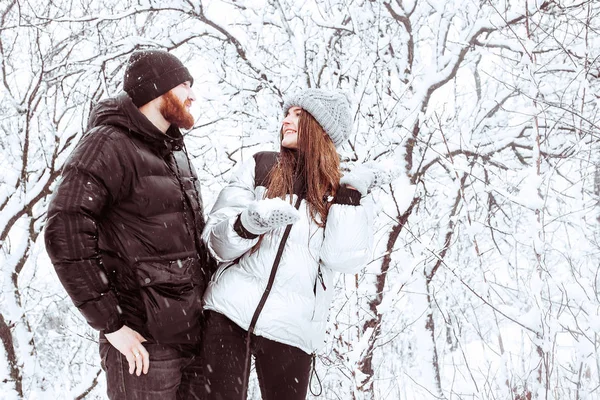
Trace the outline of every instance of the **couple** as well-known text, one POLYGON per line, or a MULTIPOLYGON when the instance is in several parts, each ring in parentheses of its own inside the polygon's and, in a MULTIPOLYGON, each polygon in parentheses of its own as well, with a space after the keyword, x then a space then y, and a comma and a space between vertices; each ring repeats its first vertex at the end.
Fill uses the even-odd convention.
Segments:
POLYGON ((245 399, 251 355, 254 359, 263 399, 305 399, 313 355, 324 343, 325 325, 333 292, 333 272, 355 273, 370 259, 371 230, 369 205, 362 198, 375 183, 376 175, 360 168, 341 177, 337 148, 348 138, 353 123, 349 102, 341 92, 316 89, 304 90, 286 100, 281 131, 281 152, 258 152, 244 164, 223 189, 205 223, 199 181, 188 156, 180 129, 190 129, 195 122, 188 108, 195 99, 192 76, 178 58, 161 50, 134 51, 126 67, 122 95, 101 101, 90 115, 88 130, 65 164, 61 179, 50 202, 45 234, 46 246, 61 283, 89 324, 100 332, 99 349, 110 399, 245 399), (215 258, 220 268, 213 268, 215 258))

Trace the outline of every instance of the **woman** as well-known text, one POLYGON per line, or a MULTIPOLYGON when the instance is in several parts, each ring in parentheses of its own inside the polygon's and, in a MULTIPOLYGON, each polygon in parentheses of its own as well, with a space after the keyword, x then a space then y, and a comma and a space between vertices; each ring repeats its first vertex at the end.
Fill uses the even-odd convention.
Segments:
POLYGON ((251 353, 255 358, 255 365, 263 399, 306 399, 312 355, 324 345, 327 316, 334 289, 333 272, 354 273, 370 259, 372 237, 369 206, 361 202, 361 193, 352 186, 366 190, 371 180, 363 175, 353 180, 352 173, 341 179, 339 157, 336 150, 351 134, 352 118, 349 101, 341 92, 308 88, 285 102, 281 133, 281 152, 260 152, 246 162, 219 195, 203 233, 203 239, 221 265, 214 275, 204 296, 206 323, 202 344, 209 399, 244 399, 246 395, 251 353))

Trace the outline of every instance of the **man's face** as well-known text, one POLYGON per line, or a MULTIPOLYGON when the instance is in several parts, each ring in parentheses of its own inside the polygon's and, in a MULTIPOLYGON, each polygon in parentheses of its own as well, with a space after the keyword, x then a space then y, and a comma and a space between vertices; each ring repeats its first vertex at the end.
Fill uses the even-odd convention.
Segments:
POLYGON ((160 107, 160 112, 166 120, 180 128, 191 129, 194 124, 194 118, 189 111, 192 103, 195 99, 195 96, 188 80, 172 89, 163 95, 163 101, 160 107))

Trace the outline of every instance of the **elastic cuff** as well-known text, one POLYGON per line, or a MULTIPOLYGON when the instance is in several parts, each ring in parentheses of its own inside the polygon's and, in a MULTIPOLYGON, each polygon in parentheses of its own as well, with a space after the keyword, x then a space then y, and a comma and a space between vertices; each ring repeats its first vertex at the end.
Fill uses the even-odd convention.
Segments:
POLYGON ((101 331, 104 334, 109 334, 117 331, 123 327, 125 325, 119 320, 118 320, 111 324, 101 331))
POLYGON ((255 234, 254 234, 248 231, 243 225, 241 221, 241 213, 237 218, 234 224, 233 228, 236 233, 241 237, 245 239, 254 239, 260 236, 255 234))
POLYGON ((334 204, 340 204, 357 206, 360 205, 361 195, 359 191, 349 188, 345 186, 340 186, 337 191, 336 195, 333 201, 334 204))

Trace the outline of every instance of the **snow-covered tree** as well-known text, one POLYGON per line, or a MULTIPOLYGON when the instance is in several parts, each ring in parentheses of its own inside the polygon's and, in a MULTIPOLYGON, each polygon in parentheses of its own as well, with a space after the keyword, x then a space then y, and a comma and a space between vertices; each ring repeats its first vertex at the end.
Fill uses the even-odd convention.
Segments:
POLYGON ((284 96, 305 87, 341 88, 354 99, 356 134, 343 146, 342 159, 353 164, 376 160, 397 171, 396 181, 372 192, 377 206, 375 259, 359 275, 339 277, 330 323, 330 340, 316 367, 321 381, 313 380, 311 388, 326 399, 428 399, 432 398, 581 399, 597 397, 600 380, 598 271, 600 267, 600 140, 598 127, 600 3, 594 1, 476 0, 439 2, 420 0, 308 0, 304 2, 285 0, 138 1, 10 2, 0 8, 1 117, 0 234, 2 277, 0 292, 0 390, 16 398, 41 398, 51 393, 68 393, 68 397, 104 397, 93 334, 72 307, 54 276, 40 241, 47 201, 64 160, 85 129, 87 113, 97 99, 117 93, 127 56, 138 47, 158 47, 174 51, 187 64, 195 78, 197 124, 186 140, 202 180, 207 209, 237 163, 260 149, 275 148, 284 96))

